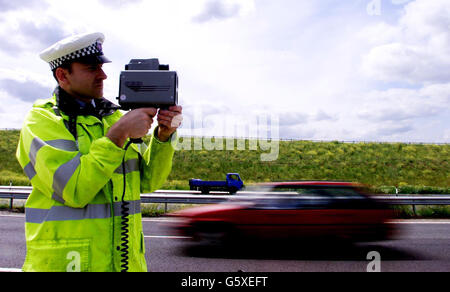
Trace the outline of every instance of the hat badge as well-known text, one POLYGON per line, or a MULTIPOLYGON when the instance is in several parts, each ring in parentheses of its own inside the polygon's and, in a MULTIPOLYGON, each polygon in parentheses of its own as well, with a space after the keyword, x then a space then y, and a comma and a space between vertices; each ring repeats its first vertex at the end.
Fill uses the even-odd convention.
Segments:
POLYGON ((101 43, 97 41, 96 43, 96 47, 100 53, 101 51, 102 53, 102 44, 101 43))

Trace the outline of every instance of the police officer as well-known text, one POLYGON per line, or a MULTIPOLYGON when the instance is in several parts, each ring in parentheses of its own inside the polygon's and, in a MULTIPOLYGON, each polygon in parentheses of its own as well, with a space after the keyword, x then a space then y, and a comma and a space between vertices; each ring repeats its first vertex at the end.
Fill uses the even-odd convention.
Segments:
POLYGON ((33 189, 25 205, 26 218, 25 227, 27 252, 23 271, 146 271, 145 248, 140 209, 140 193, 151 192, 161 187, 171 170, 174 149, 169 140, 180 124, 182 112, 181 105, 158 111, 154 108, 135 109, 123 115, 114 104, 103 98, 103 82, 107 77, 102 68, 103 64, 110 62, 103 54, 102 47, 104 36, 100 33, 87 33, 73 36, 60 41, 41 53, 41 58, 49 63, 58 85, 51 98, 37 100, 24 120, 17 151, 17 158, 31 182, 33 189), (138 138, 147 134, 156 115, 158 124, 153 133, 148 147, 126 143, 132 138, 138 138))

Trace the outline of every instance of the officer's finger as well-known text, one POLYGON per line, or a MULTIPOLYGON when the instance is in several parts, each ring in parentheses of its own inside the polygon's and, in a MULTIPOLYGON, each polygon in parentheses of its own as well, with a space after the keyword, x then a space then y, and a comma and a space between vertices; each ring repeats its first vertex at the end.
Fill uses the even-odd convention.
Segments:
POLYGON ((167 126, 169 128, 177 128, 181 125, 182 119, 178 119, 174 118, 175 119, 158 119, 158 123, 167 126))
POLYGON ((181 123, 183 120, 183 119, 182 115, 177 115, 171 118, 167 119, 169 121, 173 124, 181 123))
POLYGON ((174 116, 182 114, 182 112, 178 110, 172 111, 174 110, 170 110, 170 108, 168 109, 161 109, 158 114, 162 114, 167 115, 174 116))
POLYGON ((183 120, 183 116, 181 114, 173 115, 162 115, 158 114, 157 119, 158 120, 165 120, 169 121, 174 120, 183 120))
POLYGON ((166 110, 161 110, 158 112, 158 116, 163 116, 172 117, 179 114, 179 113, 166 110))
POLYGON ((140 110, 145 113, 152 117, 154 117, 157 113, 157 109, 155 108, 149 107, 151 108, 141 108, 140 110))
POLYGON ((175 106, 171 106, 168 108, 170 112, 171 111, 179 113, 182 113, 182 107, 181 105, 177 105, 175 106))
POLYGON ((178 118, 182 118, 182 115, 178 113, 172 112, 165 113, 163 112, 161 113, 159 113, 157 117, 159 118, 168 120, 178 118))
POLYGON ((171 122, 163 120, 159 120, 158 123, 160 125, 162 125, 168 128, 171 128, 171 122))
POLYGON ((172 119, 173 118, 165 117, 157 116, 159 117, 157 119, 158 123, 165 122, 167 122, 170 126, 172 119))

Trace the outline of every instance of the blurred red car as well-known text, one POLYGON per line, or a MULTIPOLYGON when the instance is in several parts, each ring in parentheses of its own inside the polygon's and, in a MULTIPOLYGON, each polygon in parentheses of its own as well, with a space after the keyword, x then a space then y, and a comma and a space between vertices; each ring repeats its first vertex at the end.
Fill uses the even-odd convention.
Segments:
POLYGON ((322 181, 296 181, 258 184, 253 191, 240 192, 232 199, 223 203, 190 208, 168 214, 173 219, 171 226, 178 234, 211 243, 222 243, 235 239, 247 238, 258 239, 290 239, 320 238, 341 239, 354 242, 359 241, 388 240, 393 233, 393 225, 386 222, 395 216, 389 205, 378 202, 365 192, 363 185, 346 182, 322 181))

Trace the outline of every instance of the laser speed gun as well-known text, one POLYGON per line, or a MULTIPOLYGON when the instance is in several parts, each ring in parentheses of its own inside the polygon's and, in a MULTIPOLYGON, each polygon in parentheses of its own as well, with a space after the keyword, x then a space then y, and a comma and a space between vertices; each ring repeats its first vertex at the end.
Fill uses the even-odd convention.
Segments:
POLYGON ((178 77, 176 71, 169 71, 169 65, 163 65, 159 64, 159 59, 134 59, 130 60, 129 64, 125 65, 125 70, 121 71, 120 78, 118 102, 122 110, 130 110, 144 107, 167 108, 178 103, 178 77))

